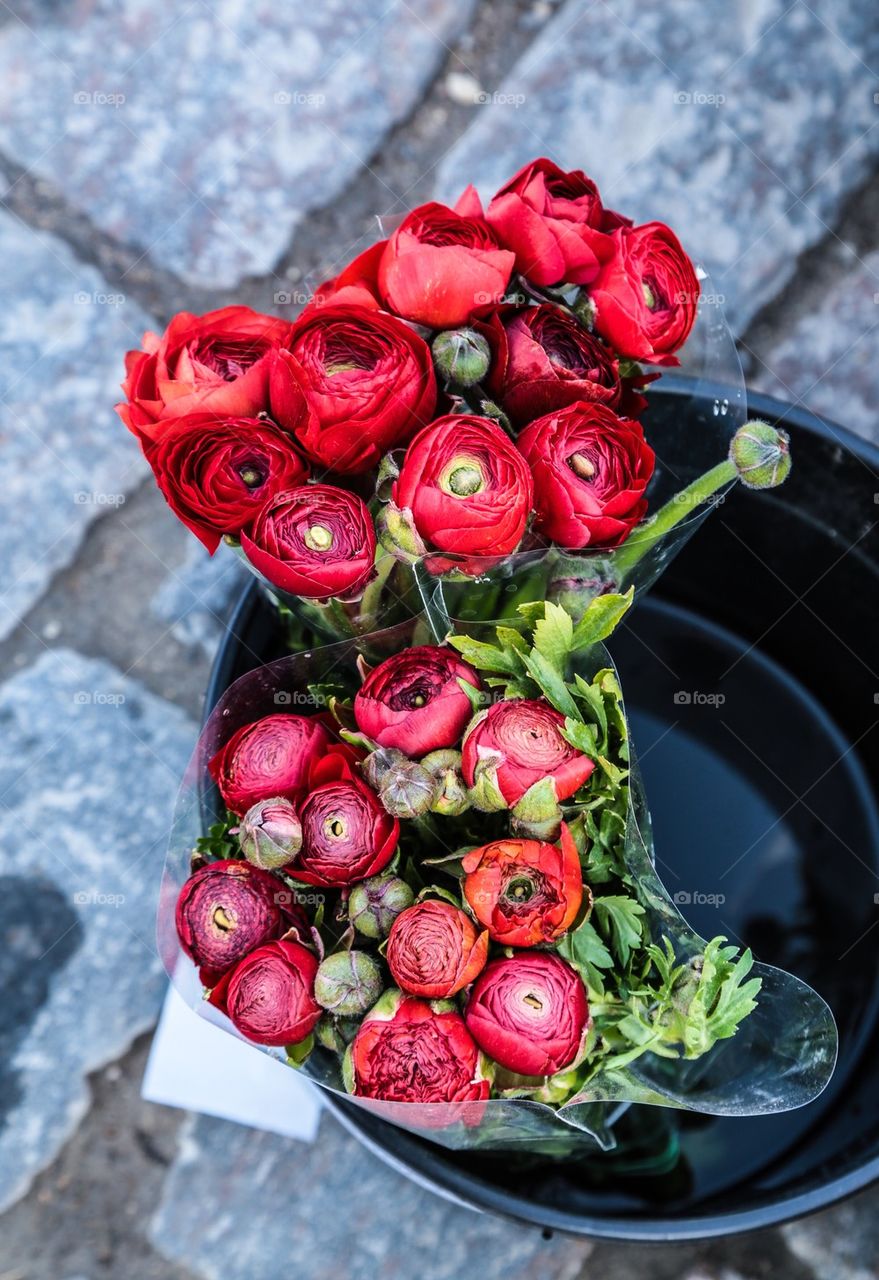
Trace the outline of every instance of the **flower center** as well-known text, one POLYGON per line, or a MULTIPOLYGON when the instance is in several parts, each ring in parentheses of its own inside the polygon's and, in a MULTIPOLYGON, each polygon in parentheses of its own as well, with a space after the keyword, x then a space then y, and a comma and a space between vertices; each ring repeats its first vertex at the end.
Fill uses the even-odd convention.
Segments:
POLYGON ((304 536, 305 545, 311 550, 317 552, 326 552, 332 548, 334 539, 332 531, 323 525, 314 525, 308 528, 304 536))
POLYGON ((539 1012, 543 1010, 543 1004, 539 997, 532 992, 530 992, 523 996, 523 1003, 539 1012))
POLYGON ((239 475, 242 481, 248 488, 253 489, 260 487, 264 483, 264 478, 261 472, 253 465, 244 465, 239 470, 239 475))
POLYGON ((568 463, 575 475, 582 479, 590 479, 594 477, 596 473, 596 467, 592 460, 586 455, 577 451, 568 459, 568 463))
POLYGON ((656 305, 656 297, 651 287, 646 281, 642 281, 641 287, 644 301, 649 310, 653 310, 656 305))
POLYGON ((517 877, 512 879, 506 888, 506 896, 517 902, 526 902, 532 897, 534 890, 534 884, 526 877, 517 877))
POLYGON ((335 815, 326 819, 324 823, 324 832, 327 837, 338 839, 344 838, 347 834, 347 824, 341 816, 335 815))
POLYGON ((221 905, 214 909, 213 916, 213 921, 217 928, 224 933, 232 931, 234 927, 234 920, 221 905))
POLYGON ((453 461, 445 470, 439 479, 439 486, 442 491, 456 497, 469 497, 481 492, 485 487, 485 477, 481 466, 478 461, 471 459, 459 459, 453 461))

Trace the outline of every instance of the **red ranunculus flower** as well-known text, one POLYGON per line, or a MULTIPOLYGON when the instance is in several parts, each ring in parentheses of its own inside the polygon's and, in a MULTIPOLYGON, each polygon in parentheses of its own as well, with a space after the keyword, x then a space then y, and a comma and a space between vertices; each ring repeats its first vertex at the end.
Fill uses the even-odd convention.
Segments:
MULTIPOLYGON (((482 1076, 478 1050, 461 1017, 451 1005, 386 993, 364 1019, 349 1049, 345 1065, 346 1086, 353 1095, 410 1103, 468 1103, 486 1099, 489 1094, 489 1081, 482 1076)), ((468 1118, 467 1110, 456 1107, 447 1115, 447 1122, 468 1118)))
POLYGON ((521 434, 517 444, 530 465, 534 480, 536 516, 535 529, 565 548, 612 547, 623 541, 648 510, 644 493, 654 471, 655 455, 638 423, 620 417, 604 406, 580 402, 549 414, 531 423, 521 434))
POLYGON ((289 351, 303 371, 307 395, 312 413, 302 420, 295 437, 311 460, 342 474, 360 473, 376 466, 385 452, 404 443, 432 418, 436 402, 436 387, 430 351, 425 341, 406 323, 389 314, 354 305, 323 306, 295 325, 289 351))
POLYGON ((278 937, 294 923, 306 929, 307 921, 301 908, 289 902, 290 895, 275 877, 245 861, 228 859, 208 864, 191 875, 181 888, 176 907, 176 928, 182 949, 199 967, 204 986, 213 987, 219 978, 254 948, 278 937))
POLYGON ((605 239, 607 231, 621 222, 620 216, 604 210, 596 184, 579 170, 565 172, 548 159, 540 158, 528 164, 500 189, 491 201, 485 216, 502 244, 516 253, 516 270, 536 285, 547 286, 562 283, 588 284, 597 276, 600 258, 611 250, 605 239))
POLYGON ((388 240, 378 266, 379 288, 388 308, 402 317, 433 328, 453 328, 500 302, 508 285, 515 261, 514 254, 501 248, 493 232, 476 212, 472 197, 467 193, 460 203, 468 209, 468 216, 434 202, 417 207, 404 220, 388 240))
POLYGON ((319 718, 291 714, 275 714, 246 725, 235 732, 225 745, 209 762, 209 770, 219 789, 226 806, 241 816, 254 804, 263 799, 282 797, 295 800, 305 788, 312 764, 326 753, 331 740, 329 731, 319 718))
POLYGON ((254 519, 265 502, 277 492, 305 483, 309 469, 288 435, 269 421, 245 417, 221 417, 205 413, 193 413, 181 418, 166 420, 159 440, 145 443, 145 451, 158 485, 175 514, 213 554, 224 534, 237 534, 254 519))
POLYGON ((695 322, 700 287, 692 262, 671 230, 662 223, 655 222, 636 227, 620 229, 613 234, 613 255, 603 262, 599 275, 588 291, 596 307, 595 328, 622 356, 656 365, 675 365, 679 363, 674 354, 685 342, 695 322))
POLYGON ((279 940, 257 948, 241 961, 212 991, 210 1001, 227 1014, 239 1032, 255 1043, 276 1046, 298 1043, 310 1034, 324 1011, 314 998, 314 981, 318 966, 317 956, 299 942, 279 940))
POLYGON ((226 417, 255 417, 269 406, 269 376, 273 352, 288 341, 291 323, 258 313, 245 306, 230 306, 198 317, 184 311, 175 315, 161 337, 151 332, 145 333, 142 351, 129 351, 126 357, 126 379, 122 385, 129 402, 116 407, 124 423, 142 439, 159 439, 165 430, 165 420, 197 412, 226 417))
POLYGON ((503 319, 507 342, 505 367, 494 374, 491 387, 514 424, 523 426, 550 411, 581 401, 593 401, 617 409, 622 393, 618 361, 612 351, 598 338, 586 330, 567 312, 551 303, 512 312, 503 319))
POLYGON ((483 769, 488 771, 507 804, 512 808, 532 785, 548 777, 553 779, 558 801, 570 798, 589 777, 595 768, 593 762, 564 739, 561 732, 566 718, 543 700, 512 699, 499 702, 479 714, 472 723, 463 742, 462 755, 462 772, 468 787, 472 787, 483 769))
POLYGON ((507 946, 529 947, 559 939, 571 926, 580 908, 583 894, 582 874, 576 845, 567 826, 562 822, 560 846, 531 839, 503 839, 473 850, 464 857, 462 865, 465 875, 463 886, 464 896, 477 918, 488 930, 492 940, 507 946))
POLYGON ((451 997, 469 985, 485 965, 488 953, 489 936, 486 931, 478 931, 469 916, 461 909, 446 901, 427 899, 412 906, 399 915, 391 928, 386 953, 387 962, 394 980, 405 992, 431 999, 451 997))
POLYGON ((500 426, 490 419, 453 413, 437 420, 418 434, 409 447, 392 493, 395 507, 410 514, 416 530, 426 549, 450 553, 453 558, 433 557, 430 566, 437 573, 454 566, 465 572, 479 573, 486 565, 467 557, 501 557, 518 548, 534 500, 531 473, 523 457, 500 426))
POLYGON ((354 713, 359 729, 380 746, 397 749, 412 757, 420 757, 434 750, 455 746, 472 715, 471 700, 461 687, 461 680, 477 691, 482 687, 478 674, 451 649, 429 646, 417 646, 390 657, 368 674, 354 700, 354 713))
POLYGON ((248 529, 241 531, 241 545, 250 562, 274 585, 285 591, 308 598, 323 599, 333 596, 352 596, 363 589, 373 572, 376 544, 372 520, 364 502, 354 494, 330 485, 310 484, 276 494, 264 507, 248 529))
POLYGON ((543 1077, 555 1074, 574 1062, 580 1050, 589 1017, 586 991, 577 973, 554 953, 543 951, 523 951, 489 964, 474 984, 465 1013, 467 1028, 480 1048, 505 1069, 527 1076, 543 1077))
POLYGON ((311 768, 309 779, 309 792, 299 809, 302 826, 302 849, 287 870, 289 875, 308 884, 330 887, 347 887, 383 871, 393 856, 399 839, 399 822, 385 811, 376 793, 358 776, 354 763, 356 756, 341 746, 338 751, 328 753, 311 768))

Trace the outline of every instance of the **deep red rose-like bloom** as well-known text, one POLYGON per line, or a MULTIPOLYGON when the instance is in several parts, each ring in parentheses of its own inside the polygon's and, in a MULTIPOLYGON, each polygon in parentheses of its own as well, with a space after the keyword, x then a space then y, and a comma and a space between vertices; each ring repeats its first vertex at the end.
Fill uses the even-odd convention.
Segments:
POLYGON ((548 777, 553 778, 558 801, 570 798, 593 772, 594 763, 564 739, 561 732, 566 718, 543 700, 513 699, 496 703, 474 720, 463 742, 462 755, 462 772, 468 787, 472 787, 481 768, 489 769, 502 796, 510 807, 514 806, 532 785, 548 777))
POLYGON ((618 361, 613 352, 597 337, 586 330, 567 312, 551 303, 513 312, 503 319, 506 338, 506 365, 492 385, 505 411, 517 426, 523 426, 550 411, 581 401, 594 401, 612 408, 618 408, 622 393, 618 361))
POLYGON ((241 816, 254 804, 263 799, 282 797, 295 800, 305 788, 311 764, 323 756, 330 744, 330 732, 319 718, 280 713, 265 717, 237 730, 211 760, 208 767, 227 807, 241 816))
POLYGON ((302 370, 312 413, 302 421, 295 435, 304 451, 315 462, 342 474, 360 473, 378 465, 385 451, 404 444, 432 418, 436 402, 436 387, 430 351, 425 341, 406 323, 389 314, 354 305, 325 306, 295 324, 289 350, 302 370))
POLYGON ((304 927, 307 923, 301 909, 292 904, 287 905, 290 895, 275 877, 245 861, 228 859, 208 864, 191 875, 181 888, 176 907, 176 928, 182 949, 199 967, 203 984, 211 988, 221 976, 253 949, 281 935, 294 921, 304 927))
POLYGON ((302 849, 287 870, 293 878, 309 884, 330 887, 347 887, 383 871, 393 856, 399 839, 399 822, 384 809, 377 795, 357 774, 352 763, 353 756, 339 752, 325 756, 312 770, 309 779, 310 789, 299 810, 302 827, 302 849))
POLYGON ((524 1075, 537 1077, 550 1076, 570 1065, 578 1055, 589 1016, 586 991, 577 973, 556 954, 544 951, 522 951, 489 964, 474 984, 465 1014, 467 1028, 480 1048, 505 1069, 524 1075))
POLYGON ((482 687, 478 674, 451 649, 429 646, 417 646, 389 657, 368 674, 354 700, 354 713, 359 729, 382 747, 398 749, 411 757, 420 757, 434 750, 454 746, 458 741, 472 715, 472 703, 459 682, 464 681, 477 691, 482 687))
MULTIPOLYGON (((464 323, 471 317, 500 302, 508 285, 515 261, 514 254, 502 248, 490 227, 478 216, 466 216, 441 204, 431 202, 418 207, 408 215, 387 241, 378 266, 378 282, 382 297, 390 310, 405 318, 432 328, 450 328, 464 323)), ((469 209, 473 202, 468 198, 466 205, 469 209)))
POLYGON ((463 860, 463 894, 477 918, 488 930, 492 940, 508 946, 527 947, 557 940, 570 928, 580 908, 583 894, 582 874, 576 845, 565 823, 561 827, 560 845, 544 843, 538 840, 509 838, 491 843, 468 853, 463 860))
POLYGON ((438 419, 418 434, 409 446, 392 495, 397 508, 411 513, 416 531, 426 547, 461 557, 461 562, 436 557, 432 567, 438 572, 455 565, 465 572, 480 573, 480 562, 467 563, 466 557, 500 557, 516 549, 523 535, 534 498, 530 471, 523 457, 500 426, 492 420, 475 416, 451 414, 438 419))
POLYGON ((248 529, 241 531, 241 545, 250 562, 274 585, 293 594, 316 599, 353 595, 362 590, 373 572, 376 545, 373 523, 365 503, 356 495, 330 485, 312 484, 281 492, 267 503, 248 529))
POLYGON ((214 414, 196 413, 177 419, 166 419, 161 437, 154 443, 145 443, 145 452, 161 491, 175 514, 213 554, 224 534, 237 534, 254 519, 265 502, 279 491, 296 487, 307 479, 309 469, 288 435, 270 422, 250 417, 218 417, 214 414))
POLYGON ((158 439, 163 434, 166 419, 198 412, 225 417, 255 417, 269 406, 269 381, 272 353, 286 342, 292 329, 289 322, 258 313, 245 306, 230 306, 198 317, 184 311, 175 315, 162 336, 149 332, 144 335, 142 351, 129 351, 126 357, 126 378, 122 386, 129 403, 116 407, 126 425, 141 438, 158 439))
POLYGON ((638 422, 620 417, 604 406, 580 402, 533 421, 519 436, 518 446, 532 468, 536 512, 535 529, 565 548, 612 547, 623 541, 648 510, 644 493, 654 471, 655 456, 638 422))
MULTIPOLYGON (((367 1014, 350 1047, 348 1083, 349 1092, 360 1096, 411 1103, 470 1102, 488 1098, 489 1082, 481 1076, 478 1050, 460 1015, 455 1010, 410 997, 390 1001, 383 996, 378 1006, 367 1014)), ((457 1108, 448 1118, 449 1122, 461 1116, 457 1108)))
POLYGON ((390 931, 386 954, 387 962, 396 984, 408 993, 430 999, 451 997, 469 985, 485 965, 488 953, 489 937, 487 931, 478 931, 467 913, 447 901, 427 899, 405 910, 397 917, 390 931))
POLYGON ((679 363, 673 354, 684 344, 695 322, 700 287, 692 262, 671 230, 662 223, 654 222, 633 228, 622 228, 613 234, 613 255, 606 260, 589 292, 596 308, 595 328, 620 355, 656 365, 675 365, 679 363))
POLYGON ((547 286, 562 283, 588 284, 597 276, 600 258, 610 251, 605 234, 621 221, 618 215, 604 210, 596 184, 580 170, 565 172, 548 159, 540 158, 525 166, 499 190, 490 203, 485 216, 502 244, 516 253, 516 270, 536 285, 547 286))
POLYGON ((314 997, 314 981, 318 966, 317 957, 306 947, 295 941, 279 940, 257 948, 238 964, 211 993, 210 1001, 226 1013, 240 1033, 256 1043, 277 1046, 297 1043, 309 1035, 324 1012, 314 997))

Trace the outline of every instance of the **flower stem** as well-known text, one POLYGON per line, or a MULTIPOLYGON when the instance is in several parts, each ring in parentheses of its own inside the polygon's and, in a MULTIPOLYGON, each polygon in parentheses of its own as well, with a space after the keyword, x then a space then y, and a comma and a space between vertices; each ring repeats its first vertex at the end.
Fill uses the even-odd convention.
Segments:
POLYGON ((667 502, 656 514, 652 520, 634 533, 619 549, 613 558, 618 588, 622 585, 645 554, 672 529, 687 517, 697 507, 727 485, 738 479, 737 468, 731 460, 726 459, 709 470, 692 482, 667 502))

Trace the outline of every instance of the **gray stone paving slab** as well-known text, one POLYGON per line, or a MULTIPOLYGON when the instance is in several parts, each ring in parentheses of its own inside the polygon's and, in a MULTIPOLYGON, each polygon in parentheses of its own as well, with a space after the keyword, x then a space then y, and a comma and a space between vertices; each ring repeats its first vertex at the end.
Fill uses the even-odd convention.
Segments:
POLYGON ((820 304, 796 323, 767 353, 759 353, 763 362, 750 379, 752 385, 786 400, 802 402, 806 407, 879 443, 879 362, 876 355, 879 342, 879 253, 870 254, 822 297, 820 304))
POLYGON ((80 264, 58 239, 26 227, 13 217, 0 212, 0 257, 2 261, 4 306, 0 307, 0 521, 3 550, 3 580, 0 586, 0 639, 11 631, 46 588, 54 573, 74 561, 85 530, 94 520, 118 508, 148 470, 139 448, 113 412, 123 374, 125 349, 138 345, 149 320, 139 308, 91 268, 80 264))
POLYGON ((784 1227, 782 1234, 791 1252, 809 1268, 817 1280, 875 1280, 879 1274, 879 1197, 874 1189, 856 1199, 842 1204, 833 1209, 784 1227))
POLYGON ((202 545, 193 539, 187 549, 183 563, 166 580, 152 599, 150 608, 157 618, 171 626, 172 635, 181 645, 198 648, 209 658, 213 656, 237 598, 245 586, 254 579, 248 570, 228 548, 221 546, 214 556, 210 557, 202 545))
POLYGON ((186 1131, 152 1227, 152 1244, 173 1261, 181 1261, 207 1280, 251 1280, 258 1275, 270 1280, 292 1271, 311 1280, 376 1280, 409 1280, 420 1274, 435 1280, 461 1280, 465 1275, 494 1280, 573 1280, 592 1250, 590 1243, 561 1237, 545 1240, 540 1231, 472 1212, 441 1199, 389 1170, 328 1116, 323 1117, 317 1144, 309 1147, 212 1118, 198 1118, 186 1131))
POLYGON ((486 196, 532 156, 545 152, 564 168, 581 167, 597 181, 608 203, 641 221, 661 219, 673 226, 694 255, 707 263, 717 292, 724 294, 734 329, 741 333, 761 305, 777 293, 794 271, 798 253, 825 237, 848 193, 866 178, 879 147, 879 29, 870 0, 840 0, 832 6, 785 0, 761 0, 741 6, 682 0, 647 7, 639 0, 569 0, 478 112, 476 121, 440 165, 437 186, 439 198, 451 198, 472 178, 486 196))
POLYGON ((195 727, 182 712, 149 693, 104 661, 85 658, 70 650, 56 649, 0 686, 0 862, 5 890, 0 972, 11 1003, 4 1017, 4 1087, 0 1095, 0 1209, 22 1195, 34 1175, 52 1160, 89 1108, 85 1074, 120 1056, 135 1036, 153 1023, 166 985, 153 940, 156 901, 174 795, 195 738, 195 727))
POLYGON ((279 5, 272 0, 196 0, 187 4, 146 4, 141 0, 83 2, 63 6, 25 5, 22 23, 8 22, 0 32, 0 149, 57 186, 76 209, 86 211, 97 226, 191 282, 217 287, 232 286, 243 276, 268 272, 284 250, 301 215, 334 199, 368 160, 389 129, 409 113, 447 55, 447 46, 466 25, 476 0, 400 0, 355 6, 344 0, 279 5))

